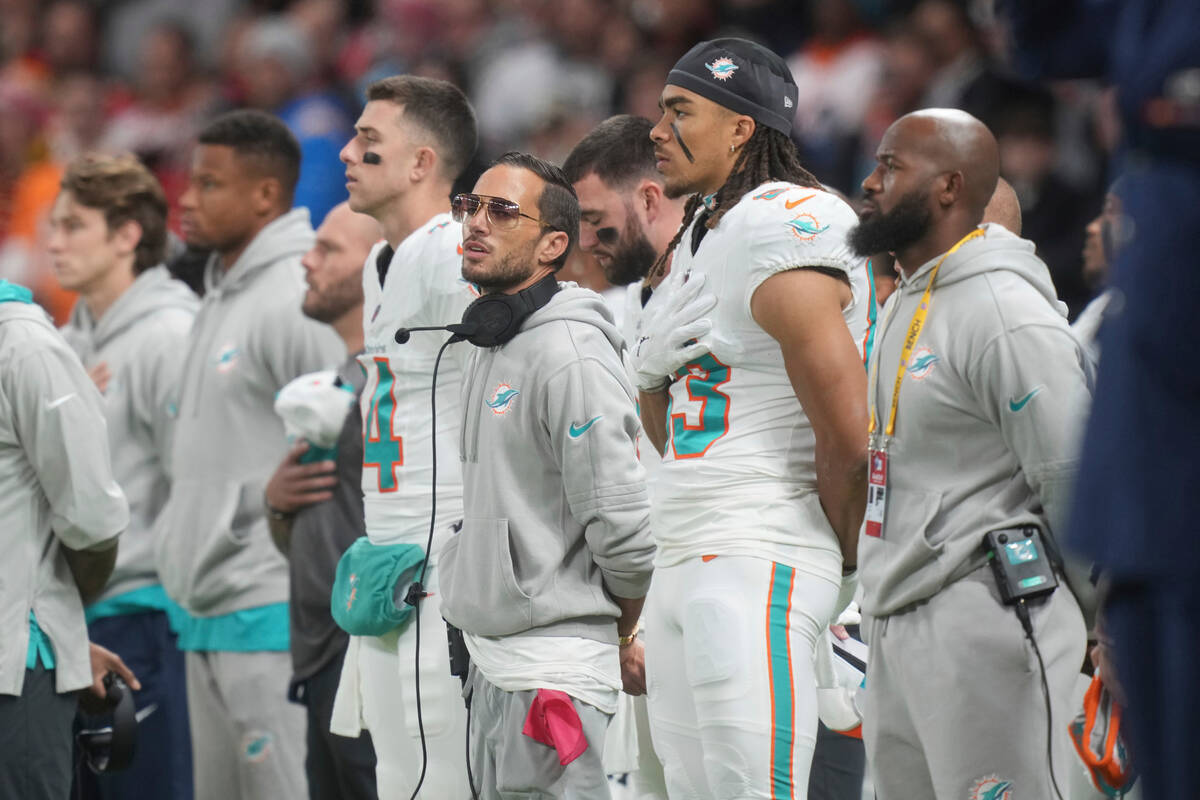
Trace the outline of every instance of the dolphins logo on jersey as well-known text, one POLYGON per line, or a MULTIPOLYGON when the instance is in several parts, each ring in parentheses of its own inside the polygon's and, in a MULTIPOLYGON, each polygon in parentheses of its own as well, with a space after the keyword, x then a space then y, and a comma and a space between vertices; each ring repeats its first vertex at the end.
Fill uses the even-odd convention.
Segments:
POLYGON ((815 217, 807 213, 803 213, 786 223, 795 237, 804 241, 808 241, 816 238, 816 236, 828 229, 828 225, 822 226, 815 217))
POLYGON ((712 73, 713 77, 721 81, 727 81, 739 67, 730 58, 725 57, 714 60, 711 64, 706 63, 705 66, 712 73))
POLYGON ((230 371, 236 367, 240 355, 240 351, 236 344, 230 343, 222 347, 214 358, 214 362, 219 373, 225 373, 230 371))
POLYGON ((929 375, 940 358, 935 354, 927 346, 920 346, 913 352, 906 370, 916 380, 922 380, 929 375))
POLYGON ((501 381, 493 391, 489 400, 485 401, 487 406, 492 410, 492 413, 498 416, 506 414, 511 408, 513 402, 520 393, 510 385, 501 381))
POLYGON ((969 800, 1013 800, 1013 785, 1011 781, 1001 780, 997 775, 989 775, 977 780, 968 795, 969 800))

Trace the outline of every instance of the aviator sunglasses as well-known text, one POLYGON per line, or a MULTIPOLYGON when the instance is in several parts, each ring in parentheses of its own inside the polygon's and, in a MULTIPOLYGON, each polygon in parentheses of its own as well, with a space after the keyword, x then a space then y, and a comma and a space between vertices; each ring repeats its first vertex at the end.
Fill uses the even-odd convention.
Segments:
POLYGON ((495 227, 503 229, 516 228, 521 216, 543 225, 547 225, 541 220, 521 212, 518 204, 504 198, 485 196, 468 193, 459 193, 453 197, 451 206, 453 219, 459 223, 463 223, 477 215, 481 205, 485 207, 487 220, 495 227))

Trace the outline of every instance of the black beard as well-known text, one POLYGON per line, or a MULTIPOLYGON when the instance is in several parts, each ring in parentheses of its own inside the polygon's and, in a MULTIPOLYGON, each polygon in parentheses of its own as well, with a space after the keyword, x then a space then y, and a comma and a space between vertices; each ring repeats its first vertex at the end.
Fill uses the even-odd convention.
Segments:
POLYGON ((501 256, 489 274, 468 276, 464 271, 463 277, 477 286, 485 294, 505 291, 520 284, 531 276, 536 268, 533 259, 533 242, 524 247, 519 247, 501 256))
POLYGON ((929 196, 927 191, 915 190, 904 195, 888 213, 879 212, 863 220, 849 232, 847 241, 853 251, 861 257, 884 252, 894 253, 903 250, 923 238, 931 227, 932 215, 928 206, 929 196))
POLYGON ((655 263, 658 254, 630 213, 623 235, 618 243, 618 249, 613 252, 609 264, 604 269, 606 280, 614 286, 625 286, 645 277, 650 267, 655 263))

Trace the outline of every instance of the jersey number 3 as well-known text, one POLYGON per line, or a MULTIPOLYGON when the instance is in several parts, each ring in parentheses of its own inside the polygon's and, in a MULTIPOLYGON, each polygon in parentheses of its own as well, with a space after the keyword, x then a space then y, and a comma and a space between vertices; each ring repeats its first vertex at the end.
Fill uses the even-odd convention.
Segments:
POLYGON ((669 409, 671 445, 676 459, 702 457, 713 444, 728 432, 730 398, 718 388, 729 381, 732 370, 709 353, 683 367, 676 375, 685 380, 685 387, 690 407, 699 402, 699 425, 688 425, 688 410, 676 414, 673 407, 669 409))
POLYGON ((403 439, 394 435, 393 428, 395 410, 394 377, 387 359, 376 357, 374 361, 377 374, 377 380, 364 421, 364 469, 372 467, 377 469, 379 492, 384 493, 396 491, 398 485, 396 468, 403 465, 403 439))

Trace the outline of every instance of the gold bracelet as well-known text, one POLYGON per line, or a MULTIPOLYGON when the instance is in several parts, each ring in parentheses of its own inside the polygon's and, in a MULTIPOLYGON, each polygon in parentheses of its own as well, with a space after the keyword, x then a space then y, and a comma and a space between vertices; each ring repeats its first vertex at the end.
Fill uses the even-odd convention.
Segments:
POLYGON ((619 647, 625 647, 631 645, 635 640, 640 630, 640 619, 635 625, 632 631, 628 635, 620 636, 619 634, 618 641, 619 647))

